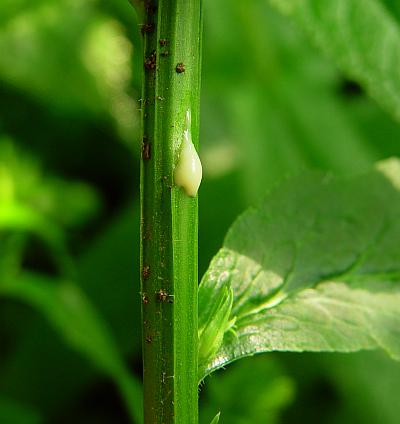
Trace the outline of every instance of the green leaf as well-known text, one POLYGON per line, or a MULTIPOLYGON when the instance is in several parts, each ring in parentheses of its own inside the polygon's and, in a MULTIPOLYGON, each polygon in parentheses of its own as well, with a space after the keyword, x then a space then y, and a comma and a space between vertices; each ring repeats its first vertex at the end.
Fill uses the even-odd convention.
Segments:
POLYGON ((383 348, 394 358, 400 360, 400 252, 398 241, 400 236, 400 195, 399 191, 400 161, 393 159, 378 165, 377 169, 363 175, 345 179, 310 174, 284 183, 279 189, 272 192, 258 208, 248 210, 237 220, 228 233, 223 247, 213 260, 201 283, 199 291, 199 305, 207 298, 209 308, 201 310, 200 322, 205 322, 210 311, 218 300, 220 291, 232 287, 234 298, 230 319, 236 319, 234 332, 226 332, 222 344, 214 357, 208 359, 207 365, 199 370, 201 378, 214 370, 238 358, 266 351, 332 351, 349 352, 364 349, 383 348))
MULTIPOLYGON (((63 227, 76 227, 85 223, 97 213, 100 207, 100 200, 95 190, 82 182, 65 181, 51 175, 47 174, 38 160, 17 147, 15 142, 7 137, 0 136, 0 206, 2 210, 11 206, 22 207, 32 210, 24 213, 41 215, 45 226, 52 227, 56 225, 63 227)), ((46 232, 44 228, 38 232, 46 232)), ((21 215, 18 211, 15 215, 21 215)), ((3 210, 2 214, 7 213, 3 210)))
MULTIPOLYGON (((91 242, 87 251, 80 256, 76 266, 79 285, 111 330, 114 340, 123 354, 132 358, 138 355, 141 338, 134 336, 140 334, 140 302, 138 277, 136 273, 139 268, 139 229, 136 224, 139 219, 138 203, 136 207, 127 209, 104 227, 102 233, 91 242)), ((39 314, 27 320, 21 316, 21 324, 24 329, 11 355, 3 361, 2 374, 0 381, 0 392, 35 405, 47 416, 53 416, 62 411, 82 395, 86 388, 95 384, 102 372, 95 364, 65 346, 39 314), (46 374, 41 373, 43 369, 47 370, 46 374)), ((8 325, 15 330, 15 323, 9 320, 8 325)))
MULTIPOLYGON (((208 122, 203 132, 201 153, 205 178, 218 166, 239 170, 239 185, 236 189, 235 198, 244 200, 247 204, 254 204, 267 189, 273 187, 282 176, 297 174, 303 169, 314 167, 342 174, 367 171, 379 158, 374 149, 385 145, 386 138, 371 148, 368 144, 369 131, 363 135, 349 112, 350 105, 361 100, 376 107, 375 103, 365 96, 348 99, 339 89, 343 74, 310 45, 304 33, 293 25, 288 25, 287 19, 279 14, 264 1, 250 2, 233 2, 229 0, 208 3, 204 17, 208 35, 204 42, 205 62, 202 121, 208 122), (220 90, 224 90, 224 96, 216 95, 220 90), (230 42, 235 33, 235 43, 230 42), (324 142, 320 141, 324 133, 324 142)), ((233 210, 224 207, 228 223, 233 210)), ((206 182, 201 189, 203 202, 206 182)), ((396 133, 393 129, 390 134, 395 138, 396 133)), ((216 241, 214 237, 207 237, 209 241, 216 241)), ((220 228, 221 224, 215 221, 215 226, 220 228)))
POLYGON ((84 355, 115 381, 125 399, 132 416, 137 422, 142 422, 141 401, 141 386, 128 371, 117 348, 105 322, 101 318, 79 287, 71 282, 55 281, 31 274, 23 274, 11 280, 4 280, 0 282, 0 295, 12 297, 26 302, 34 307, 44 314, 49 321, 56 329, 70 347, 84 355))
POLYGON ((400 66, 400 30, 399 23, 378 0, 366 0, 362 2, 355 0, 271 0, 272 4, 285 14, 290 15, 308 34, 319 47, 338 63, 337 64, 352 78, 361 83, 378 102, 400 120, 400 81, 398 77, 398 70, 400 66))
MULTIPOLYGON (((17 148, 10 138, 0 136, 0 232, 22 233, 28 235, 34 235, 46 244, 55 263, 61 272, 67 275, 73 275, 73 268, 67 246, 67 240, 65 229, 82 225, 95 215, 100 206, 100 201, 95 191, 86 184, 73 182, 67 182, 55 177, 46 174, 40 165, 39 161, 17 148)), ((17 257, 12 261, 15 265, 22 260, 23 252, 23 242, 21 242, 17 257)), ((0 273, 5 273, 5 269, 0 269, 0 273)))
POLYGON ((211 422, 210 424, 218 424, 219 422, 221 412, 218 412, 211 422))
POLYGON ((28 93, 42 102, 65 112, 71 111, 98 116, 108 115, 113 121, 123 137, 135 130, 137 124, 134 117, 135 107, 133 100, 128 96, 130 84, 132 78, 130 64, 132 47, 121 26, 117 21, 99 12, 93 2, 72 2, 68 0, 41 0, 33 2, 26 0, 7 1, 0 11, 0 49, 3 53, 0 57, 0 77, 3 81, 28 93), (61 84, 59 79, 60 75, 64 76, 61 84))

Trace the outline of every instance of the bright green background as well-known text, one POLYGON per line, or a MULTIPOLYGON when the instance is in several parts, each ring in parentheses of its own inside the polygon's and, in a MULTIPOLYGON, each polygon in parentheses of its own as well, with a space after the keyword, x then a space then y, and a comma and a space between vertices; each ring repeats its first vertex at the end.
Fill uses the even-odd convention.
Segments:
MULTIPOLYGON (((140 352, 138 242, 139 105, 141 72, 141 40, 137 15, 127 1, 39 0, 2 0, 0 7, 0 423, 129 423, 127 409, 119 395, 119 389, 133 403, 139 398, 129 374, 135 373, 140 380, 140 352)), ((374 161, 400 154, 400 125, 369 98, 361 87, 337 68, 331 55, 320 52, 290 17, 282 17, 263 0, 245 1, 205 0, 203 59, 201 153, 205 174, 200 193, 200 273, 204 272, 235 217, 286 176, 311 167, 343 176, 367 169, 374 161)), ((347 355, 271 354, 243 360, 207 378, 199 396, 205 424, 221 409, 221 423, 315 422, 334 423, 397 423, 399 414, 400 365, 391 361, 383 354, 363 353, 347 355)), ((387 0, 383 3, 394 22, 400 26, 400 10, 396 2, 387 0)))

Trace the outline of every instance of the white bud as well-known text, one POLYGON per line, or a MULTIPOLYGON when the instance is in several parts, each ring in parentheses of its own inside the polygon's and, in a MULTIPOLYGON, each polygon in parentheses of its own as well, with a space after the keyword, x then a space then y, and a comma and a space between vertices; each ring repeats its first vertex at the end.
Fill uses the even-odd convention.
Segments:
POLYGON ((202 176, 202 167, 200 159, 196 150, 192 142, 190 128, 190 111, 187 111, 186 116, 186 121, 187 129, 184 130, 183 138, 177 163, 174 172, 174 180, 175 184, 183 189, 188 196, 195 197, 201 182, 202 176))

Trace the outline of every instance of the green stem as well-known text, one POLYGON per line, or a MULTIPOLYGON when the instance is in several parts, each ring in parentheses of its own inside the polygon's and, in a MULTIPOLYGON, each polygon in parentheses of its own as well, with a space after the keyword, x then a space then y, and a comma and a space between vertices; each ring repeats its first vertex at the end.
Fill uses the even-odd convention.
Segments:
POLYGON ((191 130, 194 146, 198 146, 200 74, 201 0, 159 0, 146 3, 146 20, 142 30, 144 34, 144 78, 142 102, 143 134, 141 177, 141 280, 143 331, 144 405, 145 423, 198 423, 198 404, 197 371, 198 366, 197 305, 197 241, 198 207, 197 198, 188 197, 180 188, 174 186, 173 173, 186 125, 186 112, 190 110, 192 118, 191 130))

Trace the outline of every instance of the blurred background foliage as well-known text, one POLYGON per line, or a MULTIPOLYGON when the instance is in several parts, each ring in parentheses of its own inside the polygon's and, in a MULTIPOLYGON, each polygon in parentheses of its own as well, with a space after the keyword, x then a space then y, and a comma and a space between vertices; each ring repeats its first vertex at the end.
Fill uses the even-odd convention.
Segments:
MULTIPOLYGON (((140 336, 138 263, 139 229, 139 104, 142 67, 139 13, 125 0, 2 0, 0 6, 0 424, 72 423, 126 423, 140 420, 140 336)), ((200 192, 200 271, 202 275, 235 217, 285 177, 311 167, 336 174, 350 174, 365 169, 377 160, 400 154, 400 124, 384 113, 356 82, 349 80, 328 59, 318 52, 292 22, 276 13, 265 0, 240 1, 204 0, 204 23, 201 152, 205 176, 200 192)), ((399 423, 400 366, 381 354, 361 353, 348 355, 271 354, 243 360, 207 378, 200 392, 202 422, 207 423, 221 410, 221 423, 399 423)), ((385 7, 400 21, 399 2, 384 0, 385 7)))

